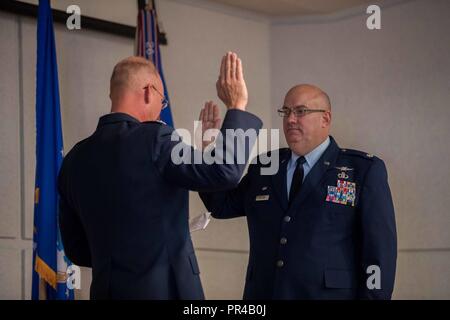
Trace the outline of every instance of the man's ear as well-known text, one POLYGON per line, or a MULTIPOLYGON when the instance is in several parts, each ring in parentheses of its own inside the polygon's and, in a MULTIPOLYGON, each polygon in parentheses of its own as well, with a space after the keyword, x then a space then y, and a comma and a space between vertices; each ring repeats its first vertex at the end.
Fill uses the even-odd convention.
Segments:
POLYGON ((331 124, 332 116, 331 111, 328 111, 323 113, 323 119, 322 117, 323 121, 324 127, 328 126, 328 128, 331 124))
POLYGON ((148 85, 144 90, 144 100, 145 104, 149 104, 150 102, 150 91, 148 85))

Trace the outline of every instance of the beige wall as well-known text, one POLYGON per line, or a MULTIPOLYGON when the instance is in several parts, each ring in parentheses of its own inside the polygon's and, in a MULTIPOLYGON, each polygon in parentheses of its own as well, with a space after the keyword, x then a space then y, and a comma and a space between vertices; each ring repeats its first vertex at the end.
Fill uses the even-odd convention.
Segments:
MULTIPOLYGON (((450 196, 450 149, 447 141, 450 136, 450 62, 449 58, 450 2, 445 0, 420 1, 402 3, 382 10, 382 30, 370 31, 365 26, 366 15, 362 9, 359 14, 330 17, 329 22, 317 19, 291 21, 280 21, 271 27, 272 105, 281 104, 285 93, 293 84, 307 82, 317 84, 330 94, 333 106, 333 124, 332 133, 342 147, 358 149, 373 153, 386 161, 396 212, 399 252, 397 276, 394 298, 450 298, 450 215, 448 207, 450 196)), ((280 126, 280 120, 274 114, 273 125, 280 126)))
MULTIPOLYGON (((449 136, 450 63, 447 57, 450 44, 444 40, 448 37, 450 4, 444 0, 419 0, 382 9, 382 31, 368 31, 365 27, 364 9, 352 10, 337 15, 305 20, 296 19, 269 21, 261 16, 199 0, 159 0, 159 15, 169 39, 169 47, 162 47, 163 61, 176 126, 190 129, 204 100, 215 98, 214 82, 217 78, 219 57, 227 50, 236 50, 243 58, 250 95, 249 109, 261 116, 267 128, 280 126, 280 121, 274 112, 274 107, 280 104, 287 89, 297 82, 313 82, 327 90, 332 98, 334 115, 333 135, 342 146, 362 149, 377 154, 387 162, 396 209, 400 248, 395 298, 450 298, 449 214, 444 206, 450 195, 449 149, 444 138, 449 136)), ((11 298, 30 298, 31 245, 34 177, 34 113, 36 20, 0 12, 0 146, 0 299, 11 298)), ((111 70, 117 60, 132 53, 134 40, 86 30, 69 31, 60 24, 55 24, 65 149, 69 150, 77 141, 93 132, 99 116, 109 111, 108 83, 111 70)), ((210 299, 239 299, 242 295, 248 252, 248 238, 245 218, 225 221, 212 221, 207 230, 193 234, 206 296, 210 299)), ((114 0, 78 1, 53 0, 54 7, 64 9, 70 2, 79 4, 84 14, 131 25, 135 24, 135 1, 114 0)), ((204 208, 196 194, 192 193, 190 207, 192 216, 203 212, 204 208)), ((85 269, 82 280, 83 290, 77 294, 79 298, 87 298, 91 272, 85 269)))

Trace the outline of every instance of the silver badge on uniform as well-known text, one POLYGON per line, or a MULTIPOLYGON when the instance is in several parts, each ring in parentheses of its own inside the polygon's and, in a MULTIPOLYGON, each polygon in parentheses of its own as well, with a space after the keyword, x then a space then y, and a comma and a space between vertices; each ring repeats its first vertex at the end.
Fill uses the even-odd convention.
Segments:
POLYGON ((265 201, 269 200, 269 195, 257 195, 255 199, 255 201, 265 201))

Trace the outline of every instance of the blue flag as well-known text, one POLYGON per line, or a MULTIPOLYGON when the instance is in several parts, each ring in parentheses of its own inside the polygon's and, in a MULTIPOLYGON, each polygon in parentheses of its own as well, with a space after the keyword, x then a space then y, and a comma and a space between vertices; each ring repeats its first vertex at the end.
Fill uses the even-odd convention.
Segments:
POLYGON ((164 89, 164 95, 168 102, 167 107, 162 110, 160 116, 161 120, 173 127, 173 121, 171 111, 170 101, 164 77, 158 38, 158 25, 156 11, 147 4, 146 8, 139 10, 136 31, 136 55, 141 56, 153 62, 158 71, 162 81, 164 89))
POLYGON ((39 0, 37 36, 36 111, 36 166, 35 189, 34 224, 33 235, 33 261, 32 300, 45 299, 73 299, 73 290, 68 289, 66 283, 66 270, 71 263, 65 256, 61 241, 58 224, 58 202, 57 177, 63 158, 63 147, 57 65, 52 15, 49 0, 39 0))

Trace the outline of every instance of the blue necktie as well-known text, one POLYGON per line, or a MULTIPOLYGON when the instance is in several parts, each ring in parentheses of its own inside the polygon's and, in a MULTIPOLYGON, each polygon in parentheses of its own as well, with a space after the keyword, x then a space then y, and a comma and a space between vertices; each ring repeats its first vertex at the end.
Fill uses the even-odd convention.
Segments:
POLYGON ((303 180, 304 174, 303 164, 307 161, 306 160, 303 155, 297 159, 296 163, 296 167, 293 176, 290 188, 289 199, 289 204, 291 204, 295 198, 296 195, 300 192, 303 180))

